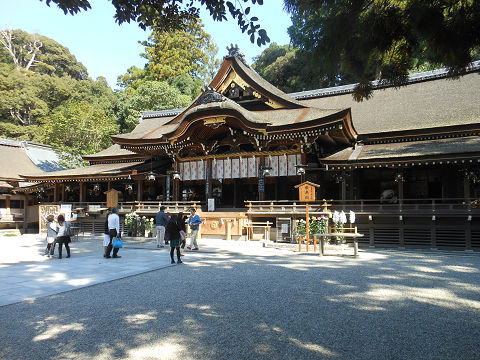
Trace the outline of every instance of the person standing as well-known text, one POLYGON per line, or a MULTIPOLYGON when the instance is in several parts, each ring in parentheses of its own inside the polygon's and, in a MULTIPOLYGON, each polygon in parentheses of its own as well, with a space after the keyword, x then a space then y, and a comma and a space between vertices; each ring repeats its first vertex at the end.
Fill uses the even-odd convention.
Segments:
POLYGON ((182 263, 181 259, 180 248, 180 235, 181 227, 177 215, 173 214, 170 219, 167 226, 167 230, 170 236, 170 251, 171 263, 174 264, 175 262, 174 258, 174 254, 175 248, 177 253, 177 263, 182 263))
POLYGON ((57 226, 57 225, 54 221, 54 215, 48 215, 47 218, 47 246, 45 251, 45 255, 49 257, 53 257, 55 247, 55 243, 57 236, 58 231, 57 226))
POLYGON ((195 208, 191 208, 190 213, 191 214, 188 221, 188 224, 191 230, 191 242, 189 246, 187 246, 187 249, 192 250, 199 250, 196 238, 198 233, 199 227, 202 222, 200 218, 196 213, 196 212, 195 208))
POLYGON ((66 222, 64 216, 65 215, 61 214, 57 217, 58 226, 58 230, 56 242, 57 242, 59 246, 58 249, 59 257, 57 258, 62 259, 62 245, 64 245, 66 249, 67 253, 67 258, 70 258, 71 255, 70 250, 69 243, 71 242, 70 233, 70 224, 67 220, 66 222))
POLYGON ((113 247, 113 238, 117 237, 121 238, 120 229, 120 220, 118 214, 118 208, 114 207, 111 214, 109 215, 107 219, 109 239, 109 243, 107 247, 106 254, 105 258, 122 258, 118 254, 119 248, 114 248, 113 247), (110 256, 112 249, 113 248, 113 256, 110 256))
POLYGON ((185 221, 186 219, 184 214, 182 213, 184 212, 179 212, 178 217, 178 222, 180 226, 180 238, 181 242, 180 251, 181 256, 183 256, 183 249, 185 248, 186 244, 186 225, 185 221))
POLYGON ((104 252, 103 257, 107 258, 107 252, 108 246, 110 242, 109 230, 108 223, 108 216, 110 215, 110 211, 108 211, 104 225, 104 235, 103 240, 104 252))
POLYGON ((156 238, 157 244, 157 248, 163 248, 165 245, 165 234, 167 225, 169 221, 167 214, 163 211, 167 208, 165 206, 161 206, 159 211, 156 215, 156 226, 157 234, 156 238))

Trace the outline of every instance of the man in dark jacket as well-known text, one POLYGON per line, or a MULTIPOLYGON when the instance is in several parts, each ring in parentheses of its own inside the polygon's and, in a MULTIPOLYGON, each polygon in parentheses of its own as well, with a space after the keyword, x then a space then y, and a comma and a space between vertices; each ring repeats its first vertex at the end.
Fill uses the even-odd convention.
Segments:
POLYGON ((157 234, 156 238, 157 244, 157 248, 163 248, 165 245, 165 233, 166 227, 169 221, 169 219, 167 215, 166 215, 164 211, 166 208, 165 206, 161 206, 159 211, 156 215, 156 226, 157 234))

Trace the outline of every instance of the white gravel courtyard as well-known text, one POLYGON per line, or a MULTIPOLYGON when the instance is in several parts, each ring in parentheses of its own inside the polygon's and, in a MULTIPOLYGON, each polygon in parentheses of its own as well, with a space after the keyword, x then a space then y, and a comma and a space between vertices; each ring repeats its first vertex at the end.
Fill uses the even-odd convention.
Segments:
MULTIPOLYGON (((284 249, 263 248, 257 243, 202 240, 199 253, 186 253, 184 264, 162 267, 132 276, 0 307, 0 359, 480 359, 480 253, 362 249, 359 258, 300 254, 284 249)), ((123 249, 118 263, 119 273, 123 267, 161 253, 147 246, 123 249)), ((82 244, 78 244, 77 255, 83 261, 100 261, 89 251, 80 252, 82 244)), ((47 263, 54 267, 61 261, 54 259, 47 263)), ((31 265, 36 260, 29 257, 24 266, 31 265)), ((5 263, 2 268, 14 265, 5 263)))

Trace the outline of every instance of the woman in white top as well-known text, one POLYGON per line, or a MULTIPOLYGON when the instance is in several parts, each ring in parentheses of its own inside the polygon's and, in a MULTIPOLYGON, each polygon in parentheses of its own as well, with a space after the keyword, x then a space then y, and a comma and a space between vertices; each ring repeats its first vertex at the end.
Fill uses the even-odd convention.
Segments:
POLYGON ((59 245, 59 249, 58 247, 59 254, 58 258, 62 260, 62 244, 64 245, 67 251, 67 258, 70 258, 70 249, 69 244, 71 241, 68 228, 71 226, 69 222, 64 220, 66 219, 64 217, 61 213, 57 218, 59 228, 58 226, 57 242, 59 245))
POLYGON ((58 231, 57 230, 57 225, 54 221, 54 215, 48 215, 47 218, 47 246, 45 251, 45 255, 49 257, 53 257, 54 252, 55 248, 55 243, 57 236, 58 231))
POLYGON ((108 231, 110 239, 109 243, 106 250, 105 257, 108 258, 121 258, 118 255, 119 248, 114 248, 113 247, 113 237, 120 237, 120 220, 118 214, 118 208, 112 208, 112 213, 108 217, 107 223, 108 225, 108 231), (110 256, 112 249, 113 248, 113 256, 110 256))

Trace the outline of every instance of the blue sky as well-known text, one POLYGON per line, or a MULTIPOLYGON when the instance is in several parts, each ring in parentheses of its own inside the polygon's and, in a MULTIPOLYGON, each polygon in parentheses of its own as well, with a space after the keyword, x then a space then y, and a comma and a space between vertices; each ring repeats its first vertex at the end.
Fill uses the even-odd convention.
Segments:
MULTIPOLYGON (((20 29, 32 33, 38 33, 51 38, 65 46, 86 66, 91 77, 105 76, 110 86, 115 87, 117 76, 126 72, 127 68, 133 65, 142 67, 145 62, 139 55, 144 48, 138 44, 138 40, 145 40, 149 34, 138 27, 136 23, 117 25, 113 19, 114 7, 108 0, 91 0, 92 9, 74 16, 66 15, 52 3, 50 7, 46 6, 45 1, 33 0, 0 0, 0 28, 20 29)), ((214 22, 205 10, 201 18, 205 24, 205 30, 212 35, 219 49, 218 57, 222 58, 226 53, 226 47, 233 43, 238 44, 250 64, 253 57, 259 55, 265 47, 259 48, 256 44, 251 44, 247 35, 242 34, 235 21, 230 18, 227 22, 214 22)), ((267 31, 271 41, 286 45, 290 41, 286 30, 291 24, 289 15, 283 12, 283 0, 265 0, 262 6, 252 5, 250 16, 256 16, 260 19, 260 23, 267 31)))

